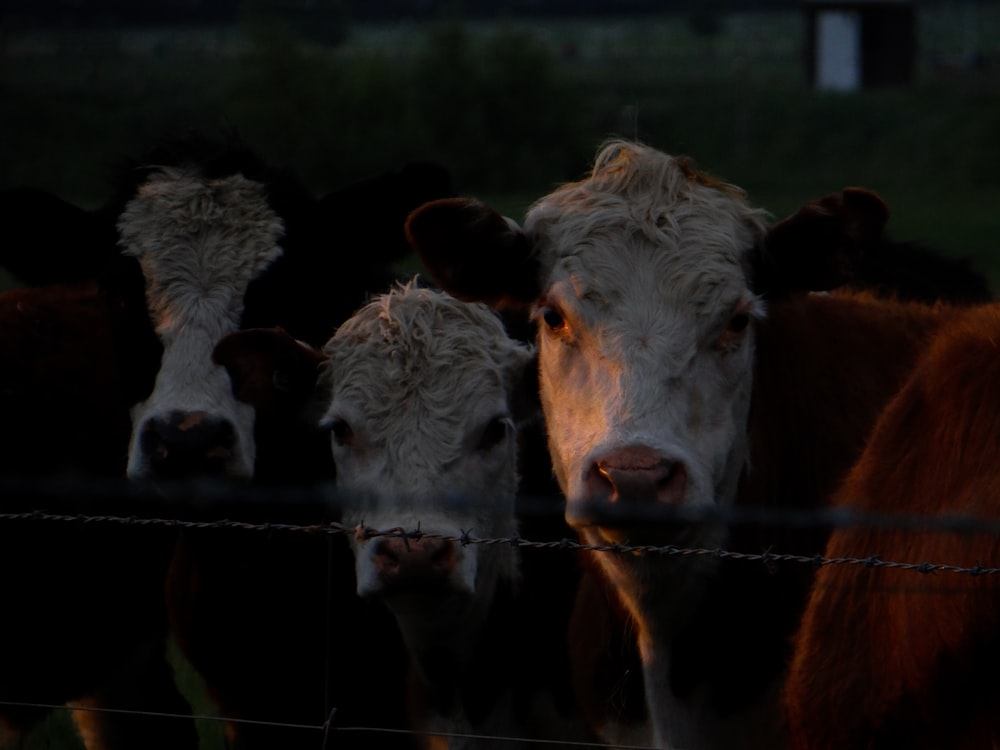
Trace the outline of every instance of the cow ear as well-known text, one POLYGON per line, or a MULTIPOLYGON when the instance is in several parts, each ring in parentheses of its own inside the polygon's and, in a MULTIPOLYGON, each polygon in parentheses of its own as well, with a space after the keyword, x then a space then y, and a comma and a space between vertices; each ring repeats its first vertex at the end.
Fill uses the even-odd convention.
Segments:
POLYGON ((464 301, 481 301, 497 309, 519 309, 529 306, 540 294, 540 267, 530 248, 523 231, 495 210, 478 200, 467 198, 449 198, 429 202, 409 214, 405 228, 408 241, 423 263, 428 273, 443 290, 464 301))
POLYGON ((24 284, 35 285, 70 282, 96 278, 117 251, 117 235, 114 216, 103 210, 88 211, 41 189, 18 187, 0 191, 0 226, 4 227, 5 239, 0 244, 0 265, 24 284))
POLYGON ((849 283, 864 260, 881 239, 889 214, 888 206, 878 195, 865 189, 848 187, 843 190, 806 203, 793 214, 774 224, 768 232, 755 271, 755 291, 771 299, 801 291, 828 291, 849 283))
POLYGON ((227 336, 218 343, 213 353, 213 360, 228 370, 235 398, 255 406, 259 414, 278 415, 301 411, 311 400, 316 390, 321 364, 327 359, 323 353, 295 339, 280 328, 243 329, 227 336))

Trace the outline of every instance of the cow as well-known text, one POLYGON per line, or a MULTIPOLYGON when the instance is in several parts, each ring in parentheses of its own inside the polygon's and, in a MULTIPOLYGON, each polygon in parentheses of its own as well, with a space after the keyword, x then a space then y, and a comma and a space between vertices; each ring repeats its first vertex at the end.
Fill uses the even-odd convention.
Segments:
MULTIPOLYGON (((41 414, 48 413, 49 391, 80 395, 83 406, 59 399, 66 408, 49 424, 62 424, 61 436, 72 447, 64 466, 77 474, 113 474, 139 481, 207 477, 243 480, 310 482, 325 475, 331 462, 309 442, 296 446, 272 437, 267 445, 257 445, 252 408, 234 399, 225 370, 211 361, 212 348, 226 334, 245 326, 282 325, 297 336, 320 343, 369 293, 395 276, 391 265, 407 251, 401 223, 410 210, 428 198, 451 194, 449 173, 430 163, 413 163, 315 198, 289 170, 274 168, 238 139, 215 140, 195 134, 157 146, 123 166, 109 204, 90 214, 39 191, 20 191, 17 198, 26 218, 49 210, 52 226, 65 218, 81 231, 73 245, 2 246, 2 263, 30 283, 58 280, 60 285, 8 292, 15 319, 4 335, 38 357, 12 368, 18 381, 3 393, 24 423, 7 423, 12 432, 35 437, 29 404, 43 403, 41 414), (63 366, 77 379, 66 389, 48 363, 63 366), (108 423, 98 432, 83 418, 93 414, 108 423), (61 331, 82 332, 82 339, 63 336, 61 331), (65 295, 73 299, 67 307, 57 300, 65 295), (94 382, 102 386, 86 392, 85 384, 94 382), (83 314, 94 326, 85 331, 83 314)), ((118 662, 130 667, 114 690, 88 681, 86 675, 46 680, 46 703, 87 698, 96 706, 114 707, 113 694, 139 701, 137 654, 125 649, 107 657, 107 672, 118 662)), ((191 731, 182 742, 172 733, 147 729, 143 740, 115 738, 118 716, 89 710, 74 715, 90 747, 145 746, 185 747, 195 742, 191 731)), ((154 641, 167 635, 162 599, 163 571, 171 559, 171 544, 138 545, 135 572, 151 566, 156 574, 144 580, 160 604, 155 617, 136 619, 134 630, 149 626, 154 641)), ((5 475, 33 476, 41 457, 52 454, 50 439, 19 444, 14 456, 31 456, 31 462, 4 462, 5 475)), ((4 554, 23 550, 30 560, 50 537, 37 525, 28 536, 13 528, 4 554)), ((17 591, 35 592, 48 586, 48 574, 19 579, 17 591)), ((11 668, 4 676, 11 701, 29 677, 11 668)), ((59 551, 66 568, 90 557, 70 544, 59 551)), ((160 680, 162 652, 147 646, 150 673, 160 680)), ((122 612, 121 606, 93 610, 101 622, 122 612)), ((67 649, 88 649, 66 627, 67 649)), ((19 623, 32 643, 31 619, 19 623)), ((154 708, 153 704, 129 702, 125 707, 154 708)), ((173 566, 191 570, 190 562, 175 561, 173 566)), ((160 709, 176 711, 177 701, 160 709)))
POLYGON ((1000 625, 998 576, 975 572, 997 566, 1000 545, 995 526, 965 524, 965 528, 932 524, 961 517, 996 522, 1000 482, 997 434, 1000 417, 996 386, 1000 378, 1000 308, 991 304, 949 317, 905 384, 882 413, 861 456, 834 497, 833 505, 860 514, 878 514, 883 525, 849 525, 833 531, 823 557, 835 560, 877 558, 894 566, 831 564, 819 569, 796 639, 784 695, 791 748, 817 750, 868 748, 989 748, 1000 744, 1000 694, 993 679, 1000 659, 996 634, 1000 625), (894 514, 897 519, 925 518, 926 527, 892 527, 894 514), (952 572, 941 565, 963 567, 968 572, 952 572))
POLYGON ((790 290, 809 288, 816 292, 837 289, 865 290, 881 297, 928 303, 947 302, 951 304, 972 305, 992 301, 993 297, 989 282, 979 270, 973 267, 969 258, 948 255, 919 242, 894 240, 885 232, 891 209, 877 193, 858 187, 847 188, 806 202, 792 214, 770 225, 766 239, 767 263, 757 269, 758 283, 767 288, 769 298, 774 299, 785 285, 784 278, 790 279, 790 290))
POLYGON ((860 452, 876 417, 904 380, 941 319, 931 306, 846 291, 813 295, 813 272, 829 260, 800 247, 805 262, 779 275, 767 250, 767 214, 750 203, 744 191, 696 168, 690 161, 635 142, 611 141, 600 150, 588 178, 558 188, 531 206, 521 232, 483 202, 462 198, 430 202, 408 218, 407 234, 433 279, 453 295, 507 310, 531 310, 537 326, 540 393, 553 469, 566 501, 566 515, 583 541, 623 553, 594 551, 594 560, 635 623, 649 711, 648 741, 663 748, 779 748, 784 741, 779 693, 790 642, 812 578, 807 565, 750 565, 711 554, 671 555, 670 547, 818 553, 826 539, 824 529, 793 529, 777 524, 730 524, 709 514, 730 509, 807 509, 822 506, 860 452), (634 544, 664 548, 664 554, 632 552, 634 544))
MULTIPOLYGON (((343 324, 325 346, 314 398, 321 404, 320 423, 328 431, 336 469, 336 488, 344 502, 343 525, 360 529, 352 538, 358 596, 383 603, 392 614, 410 656, 412 692, 408 702, 414 728, 430 736, 452 736, 447 747, 467 746, 461 735, 561 740, 594 740, 576 711, 568 664, 567 629, 579 573, 572 557, 553 558, 553 551, 498 544, 461 543, 462 538, 512 539, 550 523, 517 517, 517 423, 535 408, 523 391, 534 363, 532 348, 510 338, 497 315, 482 305, 463 303, 413 280, 374 299, 343 324), (377 534, 395 528, 406 534, 377 534)), ((215 356, 230 369, 237 392, 265 414, 273 410, 273 373, 295 371, 310 360, 302 345, 280 330, 236 332, 221 343, 215 356)), ((372 651, 383 647, 369 638, 362 641, 372 651)))

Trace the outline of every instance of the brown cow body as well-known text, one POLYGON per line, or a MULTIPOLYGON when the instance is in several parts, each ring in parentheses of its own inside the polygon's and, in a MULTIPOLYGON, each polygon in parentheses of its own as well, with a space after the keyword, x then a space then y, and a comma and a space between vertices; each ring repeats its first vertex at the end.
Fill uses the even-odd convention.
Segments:
MULTIPOLYGON (((820 570, 799 631, 785 694, 792 748, 806 750, 917 748, 969 749, 995 747, 1000 740, 1000 696, 994 676, 1000 663, 998 581, 996 575, 872 568, 855 565, 830 565, 820 570)), ((835 498, 834 504, 864 513, 922 515, 930 518, 961 515, 998 519, 1000 402, 996 391, 1000 378, 1000 307, 988 306, 950 315, 908 381, 881 416, 864 452, 835 498)), ((892 562, 947 564, 971 569, 996 566, 1000 556, 997 533, 848 527, 832 532, 825 556, 861 559, 874 555, 892 562)))

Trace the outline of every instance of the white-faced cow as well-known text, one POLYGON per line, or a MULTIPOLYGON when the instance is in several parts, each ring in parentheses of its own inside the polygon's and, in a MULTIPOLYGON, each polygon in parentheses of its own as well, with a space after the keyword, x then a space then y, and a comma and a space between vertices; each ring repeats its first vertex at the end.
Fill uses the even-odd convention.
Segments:
MULTIPOLYGON (((346 502, 342 521, 376 530, 401 530, 403 535, 354 536, 358 595, 383 602, 395 618, 412 663, 410 712, 422 732, 571 740, 593 739, 575 708, 568 664, 567 628, 579 572, 569 556, 554 560, 552 551, 517 549, 509 544, 462 544, 463 536, 510 539, 531 528, 514 515, 517 490, 517 421, 526 404, 522 390, 534 361, 531 348, 508 337, 499 318, 483 305, 463 303, 412 282, 376 298, 343 324, 326 344, 317 397, 324 406, 321 421, 330 432, 339 492, 346 502)), ((263 409, 271 402, 272 372, 289 371, 306 358, 302 347, 281 331, 247 332, 229 337, 216 354, 231 370, 239 393, 263 409)), ((367 637, 357 644, 372 653, 384 647, 367 637)), ((469 747, 469 740, 452 736, 446 747, 469 747)))
POLYGON ((938 334, 911 377, 879 418, 864 452, 835 497, 834 505, 883 518, 883 526, 851 526, 834 530, 824 556, 833 560, 878 557, 884 562, 904 565, 831 564, 820 569, 797 638, 784 697, 790 730, 790 747, 796 750, 931 748, 966 750, 1000 745, 1000 695, 995 678, 1000 660, 1000 589, 996 569, 1000 560, 1000 542, 995 525, 1000 513, 1000 400, 996 389, 1000 378, 1000 308, 990 304, 953 317, 938 334), (965 516, 964 526, 944 523, 965 516), (920 517, 927 523, 922 528, 911 525, 920 517), (941 566, 963 568, 968 572, 956 572, 941 566))
MULTIPOLYGON (((26 218, 53 211, 47 220, 56 226, 64 216, 81 231, 73 245, 2 246, 3 263, 31 283, 53 278, 75 285, 17 290, 3 298, 12 318, 3 333, 12 353, 30 354, 3 373, 5 412, 22 420, 5 424, 22 439, 3 466, 4 475, 34 476, 62 468, 76 474, 126 475, 135 479, 221 477, 267 481, 311 481, 326 475, 331 462, 309 437, 297 445, 274 433, 258 442, 251 408, 235 399, 225 370, 212 361, 212 350, 223 336, 245 326, 281 325, 299 337, 319 343, 373 291, 393 277, 391 264, 408 250, 401 226, 408 212, 426 199, 450 194, 448 174, 434 165, 414 164, 315 198, 286 170, 272 168, 243 144, 192 137, 156 147, 124 168, 114 196, 105 207, 90 214, 38 191, 18 191, 17 200, 26 218), (67 458, 39 467, 39 457, 52 454, 52 444, 33 425, 57 425, 67 458), (74 377, 68 388, 60 379, 74 377)), ((53 704, 79 700, 100 707, 179 711, 177 702, 150 702, 141 684, 146 663, 151 679, 172 681, 162 653, 166 624, 162 598, 163 572, 170 559, 173 531, 165 544, 143 544, 134 528, 126 544, 117 536, 95 544, 93 534, 57 535, 43 524, 5 526, 3 551, 13 562, 4 569, 21 571, 9 591, 26 617, 5 618, 4 641, 23 644, 2 678, 3 698, 53 704), (91 592, 77 611, 88 611, 87 628, 38 608, 38 619, 58 628, 62 650, 93 656, 60 662, 46 673, 29 654, 44 632, 26 606, 42 590, 55 607, 62 600, 52 581, 75 588, 81 575, 96 589, 109 579, 103 564, 110 559, 136 573, 127 579, 138 593, 111 587, 91 592), (136 637, 117 641, 110 636, 127 622, 136 637), (86 635, 95 631, 109 636, 93 642, 86 635), (48 542, 58 539, 58 556, 50 553, 48 542), (45 674, 43 689, 31 688, 45 674), (57 576, 72 569, 76 577, 57 576)), ((193 731, 161 731, 135 718, 94 711, 75 714, 90 747, 180 747, 194 743, 193 731), (125 723, 137 734, 118 734, 125 723)), ((20 727, 38 716, 17 710, 13 718, 20 727)), ((197 571, 203 559, 174 561, 188 571, 197 571)), ((258 648, 277 651, 282 644, 257 642, 258 648)))
MULTIPOLYGON (((554 472, 568 501, 567 516, 587 543, 672 545, 762 553, 769 549, 812 554, 822 549, 824 533, 761 525, 655 521, 655 509, 806 508, 821 505, 858 455, 881 408, 899 387, 939 320, 930 307, 877 300, 864 294, 794 294, 813 287, 808 262, 791 274, 778 274, 765 250, 766 218, 737 187, 711 178, 684 161, 640 144, 612 141, 598 153, 591 175, 539 199, 527 214, 523 234, 477 200, 457 199, 433 202, 415 212, 407 222, 411 241, 440 285, 460 297, 533 310, 537 325, 540 390, 554 472)), ((751 564, 705 555, 595 553, 594 558, 635 620, 654 744, 679 748, 774 748, 784 742, 778 694, 792 636, 812 574, 808 566, 751 564)))

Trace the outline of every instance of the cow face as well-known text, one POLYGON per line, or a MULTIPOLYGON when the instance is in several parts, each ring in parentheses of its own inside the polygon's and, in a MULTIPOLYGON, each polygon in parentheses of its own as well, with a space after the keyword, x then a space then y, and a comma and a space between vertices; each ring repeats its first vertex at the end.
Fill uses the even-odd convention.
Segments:
MULTIPOLYGON (((461 303, 441 293, 409 285, 373 301, 342 326, 324 349, 329 357, 322 380, 329 386, 330 402, 323 421, 330 431, 339 488, 356 501, 345 513, 345 522, 383 530, 398 528, 456 537, 468 532, 480 537, 507 536, 515 532, 514 505, 517 485, 514 397, 532 356, 528 348, 508 338, 498 318, 484 306, 461 303)), ((472 598, 488 602, 497 579, 513 575, 513 553, 508 546, 463 545, 450 541, 381 536, 355 539, 358 594, 383 597, 401 618, 412 611, 450 618, 472 598)))
MULTIPOLYGON (((480 205, 442 201, 413 213, 408 224, 409 238, 432 273, 452 292, 507 308, 529 302, 537 323, 541 394, 555 473, 569 501, 567 515, 590 541, 651 541, 648 525, 620 520, 592 525, 594 512, 618 516, 663 505, 703 506, 732 501, 746 456, 746 426, 752 381, 753 323, 765 310, 752 288, 751 267, 764 234, 765 213, 748 205, 740 189, 712 179, 679 160, 638 144, 614 143, 601 150, 589 179, 565 186, 540 200, 528 213, 521 238, 480 205)), ((654 540, 667 541, 660 528, 654 540)))
MULTIPOLYGON (((555 472, 571 505, 579 501, 620 506, 677 505, 703 506, 732 500, 746 456, 745 440, 753 357, 753 322, 764 310, 752 291, 748 257, 763 235, 762 213, 749 207, 738 189, 713 180, 677 160, 650 149, 621 144, 602 151, 589 180, 566 186, 538 202, 526 217, 525 232, 544 272, 537 304, 541 394, 555 472)), ((620 532, 602 531, 614 541, 637 540, 637 525, 620 532)))
POLYGON ((132 407, 133 430, 127 471, 130 478, 216 474, 245 478, 252 476, 254 463, 253 414, 251 406, 236 401, 225 369, 212 361, 212 350, 223 337, 239 328, 246 290, 252 280, 282 253, 278 243, 283 231, 283 223, 269 205, 263 185, 239 174, 209 179, 190 167, 154 170, 124 209, 118 223, 123 254, 137 259, 144 278, 147 310, 163 350, 152 391, 132 407))

